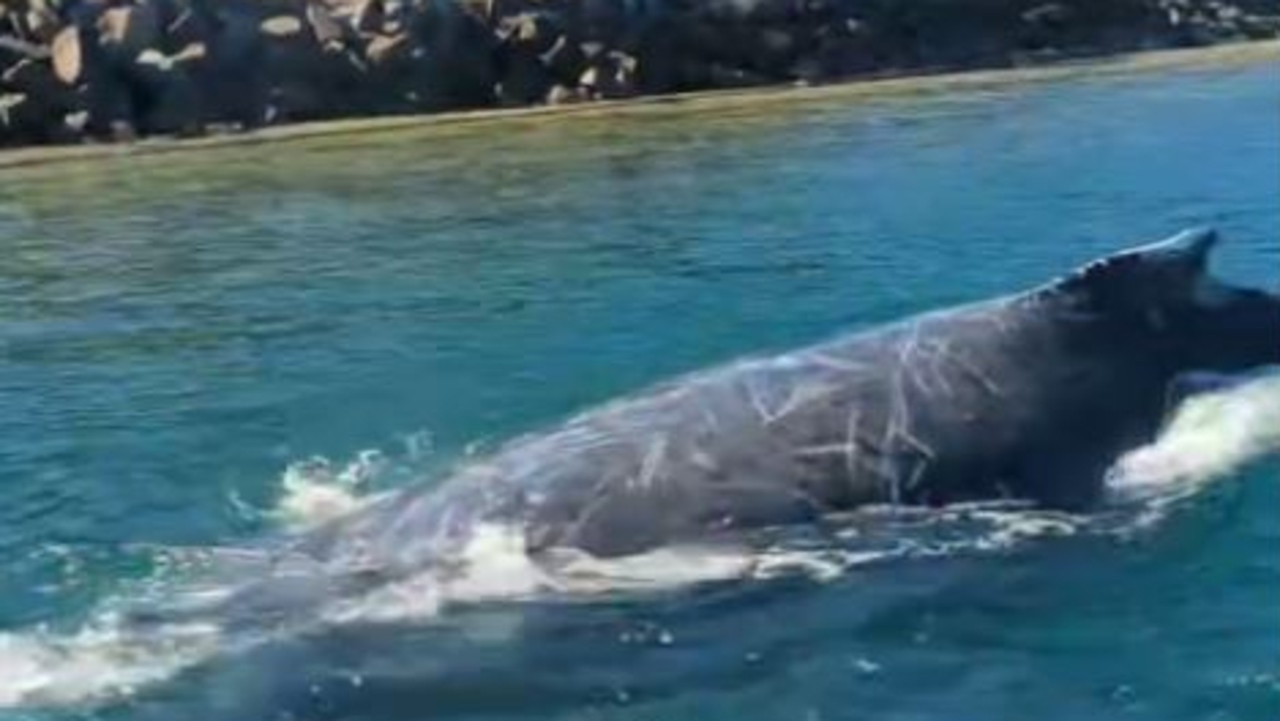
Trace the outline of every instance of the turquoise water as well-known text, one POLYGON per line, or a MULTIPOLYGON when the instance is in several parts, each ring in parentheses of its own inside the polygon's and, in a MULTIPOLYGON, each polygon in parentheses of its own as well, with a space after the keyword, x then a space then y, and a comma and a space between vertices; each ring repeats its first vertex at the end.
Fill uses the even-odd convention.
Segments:
POLYGON ((87 700, 76 690, 114 669, 168 654, 89 636, 107 606, 151 580, 182 575, 179 550, 244 545, 278 532, 286 469, 319 457, 363 475, 374 491, 418 480, 467 452, 673 373, 1039 282, 1093 256, 1195 224, 1216 224, 1229 239, 1220 256, 1222 274, 1274 286, 1280 261, 1280 88, 1274 67, 1254 66, 1076 80, 874 101, 829 95, 785 104, 653 108, 619 115, 429 129, 355 141, 298 143, 5 171, 0 190, 0 569, 0 686, 45 688, 46 698, 0 704, 2 721, 70 719, 361 719, 494 718, 768 720, 784 719, 1273 721, 1280 716, 1280 529, 1276 464, 1263 461, 1197 495, 1159 523, 1122 537, 1050 539, 1009 550, 879 564, 822 581, 796 579, 577 604, 518 603, 217 653, 197 664, 87 700), (49 638, 81 638, 71 651, 50 652, 49 638))

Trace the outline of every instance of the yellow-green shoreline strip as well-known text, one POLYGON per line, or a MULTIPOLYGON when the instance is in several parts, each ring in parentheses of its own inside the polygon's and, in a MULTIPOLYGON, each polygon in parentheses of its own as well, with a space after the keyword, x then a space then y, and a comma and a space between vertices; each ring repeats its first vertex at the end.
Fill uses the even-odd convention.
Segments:
POLYGON ((0 151, 0 169, 107 158, 180 152, 344 136, 366 136, 427 127, 500 122, 516 118, 590 116, 644 113, 676 104, 686 108, 721 108, 775 102, 797 102, 820 99, 897 96, 982 89, 1019 83, 1048 81, 1085 76, 1102 76, 1187 68, 1256 64, 1280 60, 1280 41, 1270 40, 1171 50, 1156 50, 1019 68, 978 70, 860 80, 813 86, 777 85, 735 90, 710 90, 684 94, 647 96, 624 100, 565 105, 494 109, 397 116, 363 117, 274 126, 247 132, 182 139, 155 138, 132 143, 29 147, 0 151))

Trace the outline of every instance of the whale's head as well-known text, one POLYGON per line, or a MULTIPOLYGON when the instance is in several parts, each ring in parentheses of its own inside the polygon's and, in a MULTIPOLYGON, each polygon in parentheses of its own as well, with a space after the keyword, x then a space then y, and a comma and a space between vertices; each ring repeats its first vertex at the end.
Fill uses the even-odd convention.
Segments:
POLYGON ((1082 298, 1114 334, 1116 343, 1140 346, 1153 362, 1175 372, 1197 369, 1232 373, 1268 365, 1280 365, 1280 296, 1263 290, 1233 285, 1218 279, 1210 271, 1211 255, 1220 238, 1213 229, 1193 229, 1160 242, 1128 250, 1088 264, 1059 284, 1077 298, 1082 298))

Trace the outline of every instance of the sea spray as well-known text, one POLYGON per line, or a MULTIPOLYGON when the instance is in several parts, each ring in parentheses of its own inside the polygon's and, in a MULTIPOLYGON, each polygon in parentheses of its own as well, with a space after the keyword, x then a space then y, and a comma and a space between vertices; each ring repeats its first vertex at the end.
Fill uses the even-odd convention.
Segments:
POLYGON ((59 634, 42 627, 17 633, 0 633, 0 707, 59 705, 130 696, 140 686, 168 678, 181 669, 207 658, 222 648, 219 630, 214 625, 194 624, 166 627, 162 633, 136 634, 112 614, 103 614, 91 624, 70 635, 59 634))
POLYGON ((231 501, 242 515, 256 519, 265 519, 291 532, 301 532, 362 508, 380 497, 385 490, 411 482, 421 475, 435 456, 434 439, 429 431, 421 430, 403 435, 399 440, 403 449, 384 450, 376 448, 361 450, 346 462, 335 462, 323 456, 315 456, 289 464, 280 478, 278 497, 269 509, 256 508, 233 495, 231 501))
POLYGON ((1133 450, 1121 457, 1108 474, 1108 487, 1117 499, 1126 500, 1165 496, 1184 496, 1257 460, 1280 451, 1280 375, 1271 374, 1228 388, 1190 397, 1175 409, 1164 429, 1153 443, 1133 450))
POLYGON ((340 468, 336 468, 325 458, 314 458, 292 464, 286 470, 281 480, 282 494, 270 515, 289 529, 301 530, 356 511, 371 499, 367 491, 371 479, 377 476, 389 463, 388 459, 376 449, 360 452, 355 460, 340 468))

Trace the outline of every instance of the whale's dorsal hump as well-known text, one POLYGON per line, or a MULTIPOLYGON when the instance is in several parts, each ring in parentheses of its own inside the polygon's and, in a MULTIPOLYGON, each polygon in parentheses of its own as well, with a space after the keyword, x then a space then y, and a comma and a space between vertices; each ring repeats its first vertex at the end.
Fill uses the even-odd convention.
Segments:
POLYGON ((1123 256, 1132 256, 1145 265, 1153 266, 1178 267, 1191 272, 1203 272, 1207 267, 1210 254, 1219 241, 1219 234, 1214 228, 1200 227, 1185 230, 1166 239, 1124 251, 1112 257, 1123 256))
POLYGON ((1206 274, 1211 253, 1219 241, 1218 232, 1211 228, 1196 228, 1183 231, 1167 239, 1122 251, 1088 263, 1055 284, 1057 290, 1089 295, 1098 299, 1125 296, 1150 302, 1181 297, 1190 299, 1196 292, 1206 274))

